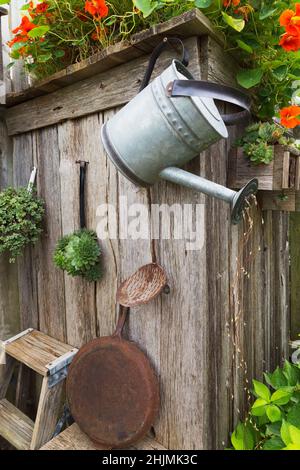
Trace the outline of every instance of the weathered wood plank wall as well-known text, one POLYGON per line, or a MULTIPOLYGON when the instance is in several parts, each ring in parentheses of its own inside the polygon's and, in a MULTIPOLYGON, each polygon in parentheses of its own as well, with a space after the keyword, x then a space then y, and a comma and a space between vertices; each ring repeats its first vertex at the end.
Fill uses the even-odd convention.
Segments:
MULTIPOLYGON (((230 222, 230 211, 227 204, 162 181, 149 190, 137 188, 119 174, 104 152, 100 137, 100 127, 125 101, 121 90, 118 101, 116 97, 99 112, 63 122, 50 122, 48 127, 19 134, 12 129, 15 183, 22 184, 27 180, 32 163, 38 166, 38 193, 46 199, 45 233, 37 246, 28 252, 18 265, 22 326, 37 326, 43 331, 78 347, 97 335, 109 335, 113 331, 117 316, 115 297, 118 283, 142 265, 156 259, 166 268, 171 291, 150 304, 131 311, 127 334, 145 350, 153 362, 161 383, 162 404, 159 418, 154 427, 157 441, 169 449, 211 449, 224 447, 235 422, 245 413, 251 380, 280 363, 288 352, 289 311, 288 216, 282 213, 253 213, 254 228, 246 245, 243 225, 234 228, 230 222), (101 241, 104 261, 104 279, 96 284, 89 284, 77 279, 72 279, 55 268, 52 261, 53 250, 59 237, 79 228, 78 199, 78 159, 89 160, 87 183, 87 226, 95 230, 98 222, 97 206, 110 202, 118 211, 118 233, 116 239, 101 241), (199 204, 201 217, 198 231, 202 231, 203 245, 199 251, 189 251, 185 240, 126 240, 121 237, 121 206, 124 196, 129 204, 138 203, 150 208, 149 223, 152 231, 157 229, 150 220, 152 204, 199 204)), ((195 77, 233 84, 234 67, 219 45, 211 39, 194 37, 187 41, 192 55, 191 69, 195 77)), ((226 184, 228 150, 239 129, 231 129, 231 139, 213 146, 188 165, 189 170, 222 184, 226 184)), ((132 74, 124 77, 123 90, 131 86, 132 74)), ((113 235, 112 221, 107 222, 107 230, 113 235)), ((160 73, 165 64, 164 58, 155 73, 160 73)), ((136 79, 130 92, 134 92, 139 85, 136 79)), ((119 67, 109 74, 119 76, 119 67)), ((136 78, 141 79, 142 66, 136 78)), ((9 111, 10 120, 14 113, 9 111)))
POLYGON ((300 213, 291 214, 290 223, 290 243, 291 265, 291 340, 299 340, 300 328, 300 246, 299 242, 300 236, 300 213))
MULTIPOLYGON (((4 255, 0 255, 0 339, 4 340, 12 336, 17 333, 20 327, 19 322, 19 301, 17 275, 17 268, 15 264, 9 263, 9 257, 3 254, 4 255)), ((13 184, 13 169, 12 146, 10 138, 8 137, 7 130, 5 123, 0 116, 0 191, 13 184)))

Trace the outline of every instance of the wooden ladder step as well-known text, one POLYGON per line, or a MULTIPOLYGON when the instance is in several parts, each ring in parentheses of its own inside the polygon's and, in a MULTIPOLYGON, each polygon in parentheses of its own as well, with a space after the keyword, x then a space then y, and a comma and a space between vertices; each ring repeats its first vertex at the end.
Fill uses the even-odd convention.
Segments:
POLYGON ((29 450, 32 438, 34 425, 33 421, 25 415, 18 409, 8 401, 5 399, 0 400, 0 423, 1 435, 11 444, 18 450, 29 450))
POLYGON ((61 357, 75 350, 72 346, 65 344, 39 331, 32 329, 28 329, 15 337, 4 342, 6 353, 20 362, 24 364, 38 373, 43 376, 47 376, 49 373, 49 364, 55 363, 61 357))
MULTIPOLYGON (((82 432, 76 423, 75 423, 68 428, 41 448, 40 450, 49 450, 90 450, 94 451, 98 450, 96 445, 89 439, 89 437, 82 432)), ((168 450, 160 444, 151 437, 147 435, 142 441, 132 446, 126 450, 168 450)))

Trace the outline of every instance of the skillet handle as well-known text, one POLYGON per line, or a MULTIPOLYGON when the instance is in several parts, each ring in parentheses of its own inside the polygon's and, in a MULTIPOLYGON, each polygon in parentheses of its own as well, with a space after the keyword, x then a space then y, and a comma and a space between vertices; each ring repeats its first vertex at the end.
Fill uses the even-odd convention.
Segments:
POLYGON ((113 333, 112 337, 119 337, 121 340, 122 334, 122 333, 127 317, 129 310, 129 308, 124 306, 120 305, 120 310, 119 317, 115 332, 113 333))

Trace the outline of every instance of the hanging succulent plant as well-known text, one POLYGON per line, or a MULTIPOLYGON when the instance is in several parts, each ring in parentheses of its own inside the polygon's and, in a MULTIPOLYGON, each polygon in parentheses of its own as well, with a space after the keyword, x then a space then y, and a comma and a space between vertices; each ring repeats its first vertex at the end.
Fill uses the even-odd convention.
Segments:
POLYGON ((70 235, 63 237, 58 243, 53 257, 55 265, 59 268, 66 271, 70 276, 81 276, 92 282, 99 280, 102 274, 101 269, 101 264, 100 260, 101 256, 101 251, 98 242, 96 233, 90 230, 82 229, 70 235))
POLYGON ((15 262, 15 260, 21 253, 24 247, 29 244, 33 244, 38 240, 39 236, 42 232, 42 222, 44 214, 44 202, 38 197, 33 189, 29 190, 25 188, 8 188, 0 193, 0 253, 7 252, 10 257, 10 262, 15 262))

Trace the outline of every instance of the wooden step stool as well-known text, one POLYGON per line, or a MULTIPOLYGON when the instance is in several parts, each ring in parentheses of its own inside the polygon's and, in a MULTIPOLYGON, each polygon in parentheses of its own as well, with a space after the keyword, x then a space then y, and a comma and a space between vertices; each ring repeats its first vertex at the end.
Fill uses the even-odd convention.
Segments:
MULTIPOLYGON (((98 451, 97 447, 80 429, 76 423, 75 423, 68 428, 41 448, 40 450, 52 450, 56 451, 75 450, 87 450, 98 451)), ((125 450, 168 450, 160 444, 154 439, 150 436, 146 436, 143 440, 127 449, 125 450)))
POLYGON ((36 330, 29 329, 2 343, 2 351, 0 357, 0 435, 19 450, 32 450, 39 449, 53 437, 61 405, 61 395, 68 368, 78 350, 69 345, 63 343, 36 330), (24 364, 43 377, 40 396, 35 423, 5 398, 17 362, 24 364))

